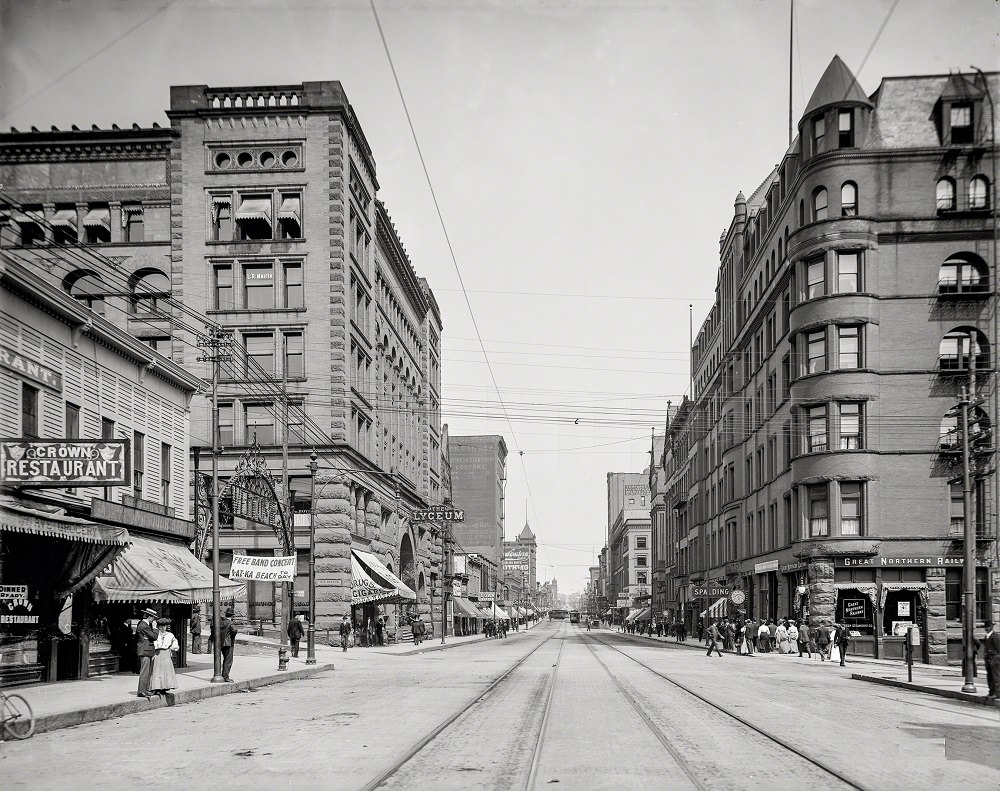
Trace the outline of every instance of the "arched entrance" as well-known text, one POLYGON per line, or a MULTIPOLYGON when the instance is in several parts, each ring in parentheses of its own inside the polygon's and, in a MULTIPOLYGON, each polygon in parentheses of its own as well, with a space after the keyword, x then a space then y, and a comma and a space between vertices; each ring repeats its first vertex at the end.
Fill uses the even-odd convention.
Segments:
POLYGON ((419 603, 419 591, 416 583, 417 577, 417 569, 414 549, 410 533, 407 530, 403 535, 400 546, 399 559, 400 577, 405 584, 417 593, 419 603))

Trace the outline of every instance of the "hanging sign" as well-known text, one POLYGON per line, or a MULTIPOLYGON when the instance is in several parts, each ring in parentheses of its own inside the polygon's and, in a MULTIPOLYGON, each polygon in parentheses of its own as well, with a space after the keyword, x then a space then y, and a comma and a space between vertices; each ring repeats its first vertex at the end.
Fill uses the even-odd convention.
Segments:
POLYGON ((410 521, 414 523, 423 522, 436 521, 465 522, 465 513, 463 509, 441 507, 437 507, 424 509, 417 509, 411 512, 410 517, 410 521))
POLYGON ((46 488, 131 485, 129 444, 128 440, 81 440, 77 439, 31 440, 0 440, 0 482, 6 485, 17 485, 46 488))
POLYGON ((245 555, 233 555, 232 567, 228 576, 232 579, 238 579, 275 582, 293 581, 296 567, 296 556, 282 557, 261 557, 245 555))
POLYGON ((476 595, 479 602, 490 602, 494 601, 495 593, 491 591, 479 591, 476 595))

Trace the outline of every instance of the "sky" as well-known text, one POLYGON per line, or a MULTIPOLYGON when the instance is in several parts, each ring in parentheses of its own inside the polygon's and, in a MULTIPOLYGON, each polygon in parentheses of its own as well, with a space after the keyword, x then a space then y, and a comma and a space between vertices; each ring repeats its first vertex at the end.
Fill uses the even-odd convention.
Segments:
MULTIPOLYGON (((527 520, 538 538, 538 580, 558 579, 562 592, 580 591, 607 535, 606 473, 647 469, 652 431, 662 434, 668 402, 678 404, 689 387, 689 327, 697 330, 712 304, 721 235, 730 223, 736 193, 754 191, 788 148, 789 0, 639 0, 635 2, 511 0, 374 0, 312 0, 0 0, 0 129, 167 125, 170 85, 238 86, 340 80, 375 154, 380 193, 417 271, 433 288, 443 316, 443 418, 453 436, 500 433, 509 448, 505 535, 512 540, 527 520)), ((791 91, 795 124, 830 59, 839 54, 870 95, 883 77, 998 68, 1000 17, 992 0, 794 0, 791 91)))

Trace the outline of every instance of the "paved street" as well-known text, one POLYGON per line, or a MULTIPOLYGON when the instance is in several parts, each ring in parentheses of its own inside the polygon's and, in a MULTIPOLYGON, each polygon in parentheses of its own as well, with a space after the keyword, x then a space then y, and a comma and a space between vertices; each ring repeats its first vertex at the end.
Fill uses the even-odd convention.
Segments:
POLYGON ((996 789, 1000 784, 1000 721, 995 710, 858 682, 839 666, 800 663, 785 657, 751 659, 730 655, 709 659, 699 651, 657 643, 644 644, 604 628, 590 632, 563 622, 545 623, 525 634, 406 656, 355 649, 339 656, 336 670, 314 678, 68 729, 3 746, 0 765, 4 789, 106 788, 139 785, 149 788, 486 789, 534 788, 558 784, 567 789, 738 788, 996 789), (740 723, 710 704, 738 715, 740 723))

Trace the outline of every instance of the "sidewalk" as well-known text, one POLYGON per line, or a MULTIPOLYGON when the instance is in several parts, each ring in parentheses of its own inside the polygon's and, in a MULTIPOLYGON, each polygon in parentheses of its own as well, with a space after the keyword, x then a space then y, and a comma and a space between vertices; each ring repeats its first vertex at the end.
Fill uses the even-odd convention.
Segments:
MULTIPOLYGON (((339 645, 333 647, 318 637, 315 648, 316 665, 306 665, 306 643, 301 640, 298 658, 289 657, 287 671, 277 671, 279 640, 276 632, 262 637, 238 634, 231 683, 210 683, 214 671, 212 654, 188 654, 189 667, 177 669, 178 688, 161 696, 147 699, 136 697, 138 675, 131 673, 95 676, 87 679, 12 687, 5 691, 21 694, 32 707, 36 720, 36 733, 40 733, 234 693, 282 682, 311 677, 334 669, 334 663, 343 653, 339 645)), ((368 648, 354 647, 349 649, 353 658, 360 652, 406 656, 441 650, 484 640, 483 634, 460 637, 447 636, 445 644, 440 645, 440 637, 426 640, 419 647, 409 643, 368 648)), ((508 638, 527 633, 523 626, 519 632, 509 632, 508 638)))
MULTIPOLYGON (((852 679, 954 699, 973 704, 992 706, 1000 708, 1000 700, 989 701, 985 698, 988 690, 984 668, 975 680, 977 691, 974 695, 960 691, 964 683, 964 673, 960 667, 913 664, 913 682, 907 682, 907 666, 904 661, 881 659, 870 657, 847 656, 845 671, 850 671, 852 679), (860 664, 862 672, 853 672, 860 664)), ((795 653, 781 654, 776 652, 764 653, 757 652, 746 658, 767 661, 803 663, 823 668, 840 668, 839 662, 825 662, 798 656, 797 649, 795 653)), ((603 631, 611 631, 638 641, 651 640, 706 652, 706 644, 691 638, 679 643, 672 637, 649 637, 637 635, 630 635, 617 631, 617 627, 603 627, 603 631)))

